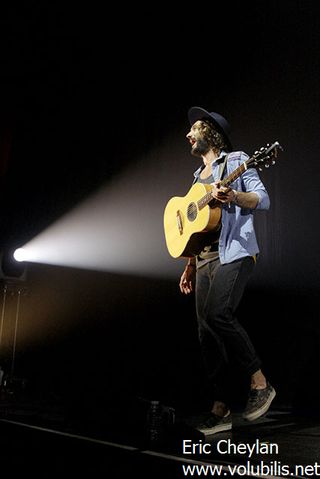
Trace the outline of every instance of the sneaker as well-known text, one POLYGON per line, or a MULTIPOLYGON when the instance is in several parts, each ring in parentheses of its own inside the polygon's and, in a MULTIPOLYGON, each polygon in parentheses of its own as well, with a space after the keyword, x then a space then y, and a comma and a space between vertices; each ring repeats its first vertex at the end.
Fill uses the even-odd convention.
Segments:
POLYGON ((232 419, 230 410, 227 415, 222 417, 216 415, 212 413, 210 415, 203 423, 196 427, 196 429, 206 435, 209 435, 224 431, 232 430, 232 419))
POLYGON ((268 383, 266 388, 260 390, 258 389, 251 389, 249 395, 247 403, 245 410, 243 414, 243 418, 249 421, 253 421, 264 415, 268 410, 273 400, 276 395, 276 392, 272 386, 268 383))

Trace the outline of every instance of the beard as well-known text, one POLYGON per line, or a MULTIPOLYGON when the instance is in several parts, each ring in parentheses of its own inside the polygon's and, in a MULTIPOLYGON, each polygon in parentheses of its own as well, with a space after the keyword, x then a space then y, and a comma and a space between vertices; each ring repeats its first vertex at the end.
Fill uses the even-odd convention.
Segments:
POLYGON ((198 139, 194 145, 191 150, 191 154, 198 157, 202 157, 201 156, 206 154, 210 149, 210 147, 206 140, 202 139, 198 139))

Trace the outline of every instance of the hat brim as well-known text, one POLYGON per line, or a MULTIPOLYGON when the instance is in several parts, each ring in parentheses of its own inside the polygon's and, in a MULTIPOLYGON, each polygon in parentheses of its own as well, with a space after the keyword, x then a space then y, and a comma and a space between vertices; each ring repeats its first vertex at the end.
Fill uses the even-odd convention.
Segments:
POLYGON ((193 107, 189 109, 188 114, 188 118, 191 125, 192 125, 197 121, 206 119, 213 123, 217 130, 218 131, 222 134, 225 140, 228 147, 228 151, 232 151, 233 149, 232 145, 226 133, 220 125, 213 116, 209 112, 204 109, 200 107, 193 107))

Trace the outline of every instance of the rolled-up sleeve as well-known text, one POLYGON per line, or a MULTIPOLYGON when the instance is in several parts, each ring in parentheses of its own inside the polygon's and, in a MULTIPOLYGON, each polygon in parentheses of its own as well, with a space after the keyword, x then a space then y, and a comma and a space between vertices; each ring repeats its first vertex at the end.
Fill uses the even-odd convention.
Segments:
POLYGON ((263 190, 257 190, 253 191, 258 195, 259 198, 259 201, 255 209, 268 210, 270 207, 270 199, 268 194, 266 190, 265 189, 263 190))
POLYGON ((259 198, 258 205, 257 203, 256 209, 267 210, 270 208, 270 199, 267 191, 259 176, 257 171, 253 168, 249 168, 243 175, 244 191, 248 192, 252 192, 256 193, 259 198))
MULTIPOLYGON (((254 168, 249 168, 242 174, 242 179, 243 191, 248 192, 252 192, 256 193, 259 198, 258 205, 257 203, 256 209, 267 210, 270 208, 270 199, 267 191, 256 169, 254 168)), ((242 152, 240 161, 241 163, 248 159, 248 156, 242 152)))

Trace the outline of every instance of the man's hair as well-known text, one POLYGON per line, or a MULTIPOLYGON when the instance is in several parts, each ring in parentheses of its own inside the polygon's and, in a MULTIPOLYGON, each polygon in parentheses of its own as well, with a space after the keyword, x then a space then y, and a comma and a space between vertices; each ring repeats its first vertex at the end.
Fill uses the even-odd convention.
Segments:
POLYGON ((216 129, 212 122, 209 121, 211 120, 201 120, 201 125, 200 127, 204 135, 204 137, 210 147, 214 149, 223 150, 223 149, 228 150, 228 147, 226 142, 222 134, 218 131, 216 129))

